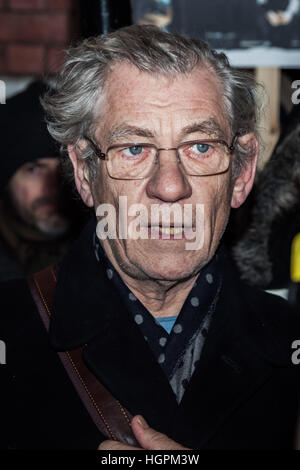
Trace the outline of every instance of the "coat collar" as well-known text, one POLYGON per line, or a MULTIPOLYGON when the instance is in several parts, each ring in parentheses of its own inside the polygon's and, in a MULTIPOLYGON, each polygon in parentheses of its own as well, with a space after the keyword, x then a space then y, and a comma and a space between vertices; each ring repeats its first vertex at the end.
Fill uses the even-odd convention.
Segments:
POLYGON ((202 425, 197 435, 203 445, 238 404, 245 399, 269 377, 273 369, 290 363, 292 337, 288 329, 289 320, 284 317, 289 315, 289 310, 285 302, 240 283, 226 253, 222 249, 222 266, 224 282, 218 303, 200 361, 179 406, 167 379, 119 295, 107 278, 94 254, 92 240, 96 222, 92 220, 61 264, 50 327, 51 344, 58 350, 69 350, 87 343, 83 356, 86 363, 97 377, 132 414, 142 413, 152 426, 189 446, 196 445, 193 441, 193 434, 187 430, 181 435, 181 425, 175 425, 185 420, 186 411, 192 403, 200 403, 202 425))
POLYGON ((59 265, 58 280, 54 300, 53 312, 50 325, 50 336, 52 344, 56 350, 66 350, 73 349, 88 342, 101 331, 105 331, 109 327, 106 323, 107 318, 114 318, 117 310, 123 307, 116 292, 112 290, 107 279, 95 257, 93 250, 92 238, 96 227, 96 221, 94 216, 89 222, 78 239, 59 265))

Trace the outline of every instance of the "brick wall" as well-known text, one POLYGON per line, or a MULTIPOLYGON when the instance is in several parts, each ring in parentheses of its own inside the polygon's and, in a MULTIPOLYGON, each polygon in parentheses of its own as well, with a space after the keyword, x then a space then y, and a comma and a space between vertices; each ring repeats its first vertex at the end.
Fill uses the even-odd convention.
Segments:
POLYGON ((39 75, 55 73, 63 58, 63 49, 76 39, 78 34, 77 23, 77 0, 0 0, 0 75, 39 75))

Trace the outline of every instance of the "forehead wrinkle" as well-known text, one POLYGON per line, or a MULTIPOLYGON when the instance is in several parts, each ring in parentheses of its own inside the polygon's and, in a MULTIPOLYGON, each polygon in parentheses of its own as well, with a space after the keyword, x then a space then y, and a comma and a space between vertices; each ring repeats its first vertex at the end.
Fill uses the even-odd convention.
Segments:
POLYGON ((181 133, 183 136, 186 135, 198 132, 204 133, 210 135, 208 136, 214 135, 221 139, 226 139, 226 134, 214 118, 209 118, 209 119, 199 122, 195 122, 186 126, 182 129, 181 133))

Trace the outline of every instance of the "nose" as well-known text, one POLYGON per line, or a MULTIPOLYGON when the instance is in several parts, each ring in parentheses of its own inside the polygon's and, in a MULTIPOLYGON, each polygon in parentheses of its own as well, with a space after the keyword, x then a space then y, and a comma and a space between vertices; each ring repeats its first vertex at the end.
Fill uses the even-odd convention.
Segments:
POLYGON ((43 183, 48 192, 52 194, 56 194, 59 193, 60 189, 60 182, 61 182, 59 165, 53 165, 52 167, 48 168, 44 175, 44 179, 43 183))
POLYGON ((173 149, 165 149, 159 151, 158 162, 153 174, 148 182, 146 190, 148 196, 152 199, 158 199, 164 202, 169 202, 174 203, 180 200, 189 198, 193 192, 181 165, 177 158, 176 151, 173 149))

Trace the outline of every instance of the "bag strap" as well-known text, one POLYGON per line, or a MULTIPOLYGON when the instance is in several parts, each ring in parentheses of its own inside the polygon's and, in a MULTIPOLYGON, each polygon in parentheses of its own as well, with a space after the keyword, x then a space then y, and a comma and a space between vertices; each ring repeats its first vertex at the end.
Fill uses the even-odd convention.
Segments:
MULTIPOLYGON (((98 380, 87 367, 83 361, 82 356, 82 352, 86 345, 71 351, 57 353, 67 373, 95 424, 103 435, 110 439, 119 441, 125 444, 139 446, 133 434, 130 423, 132 418, 131 414, 124 408, 98 380)), ((49 332, 50 320, 57 279, 55 269, 51 266, 27 279, 28 285, 45 327, 49 332)))

